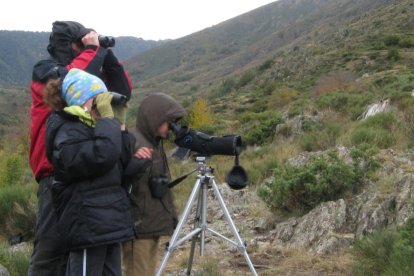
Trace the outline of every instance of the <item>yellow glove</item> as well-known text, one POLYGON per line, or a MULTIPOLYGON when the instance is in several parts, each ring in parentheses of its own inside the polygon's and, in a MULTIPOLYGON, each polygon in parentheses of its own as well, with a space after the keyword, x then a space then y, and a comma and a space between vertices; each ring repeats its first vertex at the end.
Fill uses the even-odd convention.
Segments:
POLYGON ((121 104, 113 106, 112 107, 113 112, 114 114, 114 118, 118 120, 122 125, 125 125, 126 121, 127 110, 128 108, 128 103, 124 103, 126 104, 121 104))
POLYGON ((113 97, 110 93, 106 92, 105 92, 98 95, 95 100, 98 112, 100 113, 101 118, 114 118, 114 113, 111 105, 112 97, 113 97))

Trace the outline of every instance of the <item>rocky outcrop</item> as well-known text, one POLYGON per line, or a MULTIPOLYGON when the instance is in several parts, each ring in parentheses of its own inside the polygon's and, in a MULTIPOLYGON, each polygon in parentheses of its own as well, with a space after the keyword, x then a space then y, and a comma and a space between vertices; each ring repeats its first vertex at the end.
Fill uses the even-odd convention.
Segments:
MULTIPOLYGON (((358 238, 378 230, 391 226, 403 224, 414 214, 412 204, 414 197, 414 174, 411 170, 414 158, 411 153, 404 156, 397 156, 391 151, 383 151, 379 156, 382 160, 383 167, 380 169, 378 181, 367 183, 364 190, 353 198, 322 203, 304 216, 297 218, 291 218, 286 221, 275 224, 270 232, 269 240, 276 246, 281 246, 289 248, 305 248, 316 254, 328 254, 343 246, 348 246, 353 239, 358 238)), ((291 165, 306 162, 309 158, 305 156, 301 156, 296 159, 290 161, 291 165)))
MULTIPOLYGON (((280 248, 304 250, 316 255, 332 254, 343 248, 349 247, 354 239, 358 239, 375 231, 404 224, 414 213, 412 203, 414 199, 414 153, 398 154, 391 150, 385 150, 376 155, 382 165, 374 180, 368 181, 357 195, 328 202, 324 202, 303 216, 286 219, 272 215, 265 216, 263 203, 258 197, 253 187, 237 191, 231 190, 226 184, 218 185, 221 194, 242 239, 246 242, 248 247, 265 248, 280 248)), ((208 227, 220 233, 233 240, 233 236, 213 192, 209 190, 207 203, 208 207, 207 216, 208 227)), ((238 250, 221 239, 213 238, 209 233, 206 237, 206 255, 227 254, 233 257, 238 250)), ((300 167, 310 160, 312 155, 325 154, 326 152, 312 153, 304 153, 287 161, 292 165, 300 167)), ((349 149, 345 147, 337 147, 338 155, 348 163, 352 162, 349 149)), ((194 225, 195 206, 181 234, 188 234, 194 225)), ((227 262, 224 257, 223 262, 227 262)))
POLYGON ((357 119, 360 120, 364 120, 375 115, 379 113, 386 112, 390 110, 390 99, 386 99, 384 100, 380 100, 379 102, 371 104, 372 105, 367 106, 365 110, 357 119))

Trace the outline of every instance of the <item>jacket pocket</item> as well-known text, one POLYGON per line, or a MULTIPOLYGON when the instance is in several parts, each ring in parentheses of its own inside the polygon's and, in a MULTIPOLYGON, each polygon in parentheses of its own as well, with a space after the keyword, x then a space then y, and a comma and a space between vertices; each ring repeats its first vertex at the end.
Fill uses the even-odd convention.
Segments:
POLYGON ((126 195, 121 191, 95 195, 91 197, 84 198, 83 203, 83 215, 85 224, 88 225, 88 229, 94 234, 99 235, 105 235, 121 231, 131 226, 130 209, 126 195))

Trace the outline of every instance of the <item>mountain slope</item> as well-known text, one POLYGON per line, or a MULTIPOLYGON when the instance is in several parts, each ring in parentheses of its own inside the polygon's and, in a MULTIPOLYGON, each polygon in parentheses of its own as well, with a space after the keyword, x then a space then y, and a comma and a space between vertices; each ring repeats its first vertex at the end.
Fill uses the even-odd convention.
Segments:
MULTIPOLYGON (((34 64, 39 60, 48 56, 46 49, 50 33, 46 32, 34 32, 12 31, 0 31, 0 84, 15 85, 28 85, 31 79, 31 72, 34 64)), ((120 60, 125 60, 139 53, 160 45, 164 41, 146 41, 140 38, 130 37, 117 37, 114 51, 120 60)))
POLYGON ((221 78, 242 69, 243 67, 267 58, 282 47, 288 45, 296 40, 303 40, 312 30, 319 29, 328 30, 337 28, 346 21, 369 12, 381 6, 391 5, 395 1, 385 0, 378 1, 332 0, 281 0, 250 12, 194 34, 165 44, 158 48, 132 58, 126 63, 129 70, 136 80, 145 80, 155 77, 159 80, 174 79, 179 81, 191 79, 198 79, 205 81, 221 78))

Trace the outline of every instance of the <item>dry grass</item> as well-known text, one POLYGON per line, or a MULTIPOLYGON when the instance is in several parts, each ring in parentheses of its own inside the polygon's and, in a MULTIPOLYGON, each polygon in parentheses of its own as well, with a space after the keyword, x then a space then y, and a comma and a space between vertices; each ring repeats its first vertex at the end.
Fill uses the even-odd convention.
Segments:
MULTIPOLYGON (((259 275, 343 275, 352 275, 352 269, 354 261, 351 254, 345 250, 334 254, 323 256, 315 256, 310 254, 304 249, 283 249, 272 246, 249 249, 249 255, 259 275)), ((196 271, 202 275, 252 275, 242 254, 237 251, 225 251, 218 249, 213 249, 216 250, 214 254, 207 254, 203 257, 199 256, 197 250, 193 264, 193 271, 196 271)), ((187 269, 189 252, 189 246, 176 250, 171 256, 164 271, 166 275, 177 275, 177 271, 184 271, 187 269)), ((163 256, 163 251, 159 254, 163 256)), ((212 246, 208 243, 207 246, 212 246)))
POLYGON ((325 256, 315 256, 311 255, 304 250, 280 250, 269 248, 263 254, 268 254, 269 258, 274 260, 270 268, 262 271, 261 275, 351 275, 351 269, 353 261, 349 252, 341 252, 325 256))

